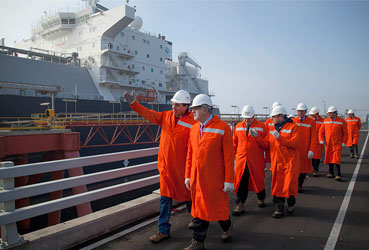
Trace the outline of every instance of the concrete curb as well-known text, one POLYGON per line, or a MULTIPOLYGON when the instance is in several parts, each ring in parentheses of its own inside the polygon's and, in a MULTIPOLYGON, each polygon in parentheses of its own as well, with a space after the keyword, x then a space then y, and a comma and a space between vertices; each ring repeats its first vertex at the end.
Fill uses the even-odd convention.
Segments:
POLYGON ((27 234, 23 235, 25 241, 15 246, 9 247, 4 249, 29 250, 36 249, 40 250, 57 249, 66 249, 82 243, 107 233, 136 221, 152 215, 159 212, 159 203, 160 197, 156 193, 144 196, 131 201, 120 204, 113 207, 98 211, 94 213, 43 229, 27 234))

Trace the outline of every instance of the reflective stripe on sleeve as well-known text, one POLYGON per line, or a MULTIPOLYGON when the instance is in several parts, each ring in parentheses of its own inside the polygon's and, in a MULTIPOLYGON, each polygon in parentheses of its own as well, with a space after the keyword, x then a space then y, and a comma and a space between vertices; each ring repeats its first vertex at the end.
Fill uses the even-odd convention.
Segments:
POLYGON ((324 124, 336 124, 343 125, 343 123, 342 122, 330 121, 324 121, 324 124))
POLYGON ((288 130, 284 129, 280 131, 282 132, 280 133, 291 133, 292 131, 293 130, 288 130))
POLYGON ((295 123, 296 125, 304 127, 311 127, 311 124, 297 123, 295 123))
POLYGON ((223 135, 224 135, 225 131, 220 129, 209 128, 205 128, 204 127, 203 132, 216 133, 223 135))
POLYGON ((179 120, 177 123, 177 124, 191 129, 192 127, 192 125, 188 123, 186 123, 184 122, 179 120))
POLYGON ((241 127, 237 128, 236 127, 236 131, 246 131, 248 129, 241 127))

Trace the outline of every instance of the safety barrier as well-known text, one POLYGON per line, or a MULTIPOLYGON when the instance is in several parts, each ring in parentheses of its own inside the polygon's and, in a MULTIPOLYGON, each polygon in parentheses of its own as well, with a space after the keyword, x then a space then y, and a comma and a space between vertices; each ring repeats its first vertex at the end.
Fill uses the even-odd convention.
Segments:
POLYGON ((0 248, 3 248, 15 245, 24 241, 23 237, 18 234, 16 222, 26 219, 56 211, 66 208, 93 201, 140 188, 159 183, 159 175, 152 176, 95 190, 37 204, 17 209, 15 209, 15 200, 66 189, 87 184, 95 183, 145 172, 157 169, 157 162, 151 162, 138 165, 94 173, 86 175, 78 176, 14 188, 14 178, 18 177, 76 168, 93 166, 99 164, 121 161, 138 158, 157 155, 158 148, 152 148, 113 153, 61 160, 20 165, 14 166, 13 162, 0 162, 0 207, 1 243, 0 248))

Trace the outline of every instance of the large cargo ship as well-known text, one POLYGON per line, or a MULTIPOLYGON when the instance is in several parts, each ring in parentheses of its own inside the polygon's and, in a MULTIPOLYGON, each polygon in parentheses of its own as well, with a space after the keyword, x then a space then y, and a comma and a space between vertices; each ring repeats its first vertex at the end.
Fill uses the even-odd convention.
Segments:
MULTIPOLYGON (((131 111, 128 105, 122 98, 124 91, 135 91, 139 101, 149 108, 160 111, 171 109, 170 100, 176 91, 183 89, 187 90, 192 98, 199 93, 209 94, 207 80, 201 77, 200 72, 201 67, 187 52, 178 54, 178 62, 172 59, 172 43, 162 35, 155 35, 140 30, 144 22, 139 16, 135 16, 135 8, 125 5, 110 9, 98 4, 98 0, 88 0, 85 9, 77 12, 61 12, 42 18, 38 24, 32 31, 32 36, 10 47, 5 45, 4 40, 0 46, 0 115, 2 122, 10 117, 29 117, 34 113, 44 113, 47 105, 57 113, 64 113, 66 118, 70 114, 97 113, 122 113, 131 111)), ((123 146, 81 147, 80 156, 92 155, 158 146, 158 141, 141 144, 132 143, 123 146)), ((112 197, 93 204, 93 210, 99 210, 109 205, 113 205, 151 192, 160 186, 154 185, 139 191, 132 192, 119 197, 112 197)), ((85 169, 85 173, 138 164, 144 161, 153 161, 155 157, 147 157, 143 159, 135 159, 129 162, 119 162, 94 168, 85 169)), ((82 139, 90 133, 90 127, 79 127, 73 130, 79 132, 82 139)), ((29 163, 42 160, 43 156, 39 154, 27 154, 29 163)), ((62 213, 62 221, 69 219, 74 213, 69 210, 62 213)), ((107 135, 113 134, 114 126, 104 128, 107 135)), ((37 222, 31 227, 35 229, 42 225, 37 222)), ((158 171, 151 171, 143 175, 153 175, 158 171)), ((153 130, 159 131, 158 126, 153 126, 153 130)), ((105 143, 101 138, 94 138, 105 143)), ((9 158, 1 160, 15 160, 9 158)), ((94 189, 93 185, 88 189, 94 189)))
POLYGON ((185 52, 178 54, 178 62, 172 61, 172 42, 168 41, 164 35, 154 35, 150 33, 141 31, 143 21, 141 17, 135 15, 135 8, 125 5, 110 9, 98 4, 98 0, 87 0, 86 8, 77 12, 59 12, 53 15, 41 18, 37 26, 33 28, 31 37, 15 44, 14 47, 6 47, 3 39, 0 52, 0 117, 9 116, 28 116, 32 113, 44 112, 45 108, 39 104, 47 102, 54 104, 55 112, 104 113, 129 111, 128 105, 121 98, 124 91, 135 91, 139 101, 149 104, 157 109, 167 109, 174 93, 180 89, 184 89, 190 92, 192 98, 196 95, 202 93, 209 94, 207 80, 202 78, 200 74, 200 65, 185 52))

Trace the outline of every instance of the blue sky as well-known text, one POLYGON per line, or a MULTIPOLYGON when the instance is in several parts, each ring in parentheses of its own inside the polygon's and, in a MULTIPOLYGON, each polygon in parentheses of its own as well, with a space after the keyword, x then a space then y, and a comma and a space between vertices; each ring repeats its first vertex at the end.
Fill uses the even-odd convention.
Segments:
MULTIPOLYGON (((349 108, 358 109, 369 109, 369 1, 216 1, 134 0, 130 0, 130 5, 136 5, 137 10, 136 14, 142 17, 144 22, 143 29, 152 32, 165 35, 167 39, 173 43, 173 59, 182 51, 188 52, 202 65, 202 73, 209 81, 209 89, 216 94, 212 101, 219 106, 222 113, 230 113, 236 111, 230 106, 237 105, 241 109, 244 104, 252 104, 258 113, 265 113, 264 106, 270 106, 277 99, 291 112, 300 101, 306 103, 308 107, 317 106, 323 111, 323 99, 327 106, 336 105, 340 113, 349 108)), ((30 36, 31 22, 35 23, 44 12, 72 9, 85 4, 78 0, 35 0, 31 1, 21 0, 2 0, 2 9, 8 9, 7 14, 0 16, 0 37, 6 37, 6 43, 30 36), (20 4, 30 10, 26 14, 20 4)), ((120 0, 100 0, 100 4, 109 8, 113 8, 125 2, 120 0)), ((368 112, 356 112, 360 115, 364 115, 368 112)))

